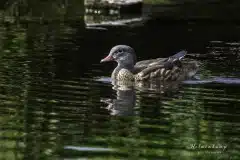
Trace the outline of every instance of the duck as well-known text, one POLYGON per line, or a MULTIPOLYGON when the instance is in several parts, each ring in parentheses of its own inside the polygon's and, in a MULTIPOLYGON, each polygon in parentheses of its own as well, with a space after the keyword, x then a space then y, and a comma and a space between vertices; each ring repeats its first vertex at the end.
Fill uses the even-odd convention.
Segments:
POLYGON ((187 79, 193 77, 196 73, 200 65, 195 61, 184 58, 188 52, 184 50, 177 53, 172 56, 165 58, 160 58, 145 60, 137 62, 136 54, 134 49, 127 45, 117 45, 112 47, 108 55, 99 62, 101 63, 106 62, 113 61, 117 62, 117 67, 113 71, 110 78, 114 81, 133 82, 146 81, 153 80, 153 79, 162 81, 166 82, 173 81, 179 81, 187 79))

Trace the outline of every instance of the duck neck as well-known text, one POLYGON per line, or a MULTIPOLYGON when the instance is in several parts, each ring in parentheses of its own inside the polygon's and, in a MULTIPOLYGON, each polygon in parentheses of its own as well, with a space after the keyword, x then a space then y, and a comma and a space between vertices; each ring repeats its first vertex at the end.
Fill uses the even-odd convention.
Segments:
POLYGON ((122 69, 123 68, 129 70, 131 72, 133 72, 134 66, 133 64, 124 64, 118 63, 117 69, 118 68, 122 69))
POLYGON ((128 65, 124 64, 124 65, 120 63, 119 62, 117 66, 113 71, 111 77, 112 79, 116 79, 118 74, 121 69, 126 69, 133 73, 134 67, 134 65, 128 65))

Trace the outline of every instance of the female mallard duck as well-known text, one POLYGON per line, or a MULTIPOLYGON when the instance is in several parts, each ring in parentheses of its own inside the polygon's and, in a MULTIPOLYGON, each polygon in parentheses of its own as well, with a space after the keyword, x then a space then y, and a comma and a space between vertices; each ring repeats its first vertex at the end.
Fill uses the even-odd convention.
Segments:
POLYGON ((144 81, 152 79, 159 79, 163 81, 171 81, 184 80, 193 76, 197 72, 198 64, 194 61, 185 61, 181 59, 186 55, 186 51, 182 51, 168 58, 160 58, 148 60, 141 61, 136 63, 136 57, 134 49, 129 46, 125 45, 117 45, 112 48, 108 56, 101 60, 101 62, 115 61, 119 64, 113 71, 111 76, 112 80, 117 81, 144 81))

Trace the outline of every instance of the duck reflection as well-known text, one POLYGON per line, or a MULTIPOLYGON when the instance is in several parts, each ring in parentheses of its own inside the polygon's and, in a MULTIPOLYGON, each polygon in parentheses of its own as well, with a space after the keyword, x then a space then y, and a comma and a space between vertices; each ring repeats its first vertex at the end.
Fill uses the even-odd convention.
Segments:
POLYGON ((105 108, 108 110, 109 110, 111 115, 126 116, 131 116, 135 114, 134 111, 134 110, 136 103, 136 94, 134 88, 129 86, 122 86, 120 87, 114 86, 113 89, 116 90, 116 99, 102 99, 101 101, 109 105, 105 108))
POLYGON ((109 110, 110 114, 114 116, 134 116, 138 114, 137 110, 136 109, 137 103, 140 103, 141 96, 147 97, 151 97, 156 96, 160 98, 162 97, 160 96, 171 96, 173 92, 175 92, 174 93, 178 91, 181 85, 181 83, 179 82, 165 83, 157 81, 145 82, 140 82, 132 84, 128 83, 126 84, 115 82, 113 80, 113 87, 112 87, 116 92, 116 98, 112 99, 101 99, 101 102, 103 102, 107 105, 106 109, 109 110))

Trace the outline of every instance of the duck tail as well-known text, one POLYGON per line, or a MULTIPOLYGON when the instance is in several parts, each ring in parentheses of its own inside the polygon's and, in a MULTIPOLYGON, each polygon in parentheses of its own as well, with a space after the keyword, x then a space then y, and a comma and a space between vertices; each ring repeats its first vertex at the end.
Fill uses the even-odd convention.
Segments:
POLYGON ((175 62, 175 61, 179 61, 183 58, 184 58, 187 53, 187 51, 183 50, 179 52, 172 56, 168 58, 168 61, 175 62))

